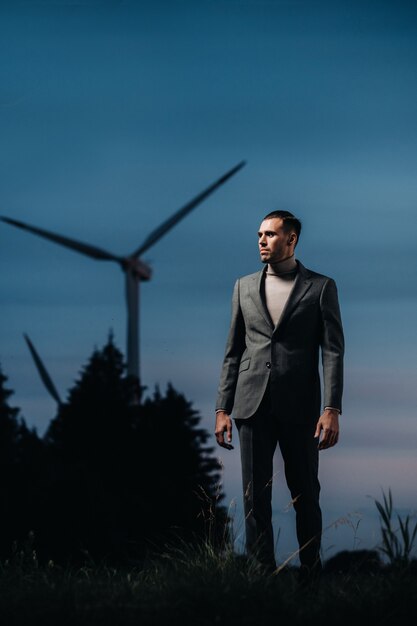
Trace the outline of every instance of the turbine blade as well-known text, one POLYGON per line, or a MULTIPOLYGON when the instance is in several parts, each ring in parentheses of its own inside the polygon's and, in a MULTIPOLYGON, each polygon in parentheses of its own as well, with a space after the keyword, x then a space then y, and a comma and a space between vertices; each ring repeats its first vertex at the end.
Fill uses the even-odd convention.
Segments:
POLYGON ((242 161, 211 185, 176 212, 153 231, 150 234, 139 248, 134 252, 132 256, 139 256, 155 243, 167 232, 183 218, 193 209, 244 166, 246 162, 242 161))
POLYGON ((20 221, 5 217, 0 217, 1 220, 19 228, 26 230, 64 246, 70 248, 95 259, 102 260, 112 260, 120 262, 121 259, 115 255, 99 248, 66 237, 43 229, 28 225, 20 221))
POLYGON ((53 382, 33 344, 29 338, 25 333, 24 337, 27 343, 32 356, 39 374, 46 388, 55 401, 61 406, 62 402, 58 392, 53 382))

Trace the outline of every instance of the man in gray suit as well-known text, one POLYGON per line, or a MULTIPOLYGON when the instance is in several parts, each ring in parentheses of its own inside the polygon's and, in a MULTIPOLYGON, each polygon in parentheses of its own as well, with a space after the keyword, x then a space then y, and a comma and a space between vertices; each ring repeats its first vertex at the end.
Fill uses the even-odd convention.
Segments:
POLYGON ((234 288, 230 330, 225 352, 216 405, 216 439, 219 446, 232 449, 232 413, 239 435, 241 455, 247 552, 271 573, 276 568, 272 522, 272 490, 273 456, 278 443, 283 458, 286 479, 296 514, 296 527, 301 568, 308 576, 321 570, 320 554, 322 519, 319 502, 318 451, 335 446, 339 437, 339 417, 342 407, 344 340, 336 285, 333 279, 305 268, 294 256, 301 230, 301 222, 288 211, 275 211, 265 216, 258 233, 259 252, 264 268, 260 271, 237 280, 234 288), (319 372, 319 357, 321 351, 323 379, 323 412, 321 408, 321 382, 319 372))

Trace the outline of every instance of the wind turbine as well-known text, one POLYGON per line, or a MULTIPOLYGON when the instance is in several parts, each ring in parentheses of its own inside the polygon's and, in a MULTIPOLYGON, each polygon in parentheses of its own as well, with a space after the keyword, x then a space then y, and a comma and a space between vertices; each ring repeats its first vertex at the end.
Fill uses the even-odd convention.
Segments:
MULTIPOLYGON (((104 261, 113 261, 118 263, 125 275, 125 291, 127 306, 127 373, 136 389, 134 395, 138 396, 140 392, 139 336, 139 282, 150 280, 152 272, 150 267, 139 258, 146 251, 171 229, 193 209, 236 173, 246 164, 242 161, 234 167, 182 207, 150 233, 140 246, 130 254, 123 257, 94 246, 6 217, 0 217, 1 220, 14 226, 28 231, 97 260, 104 261)), ((137 397, 133 402, 137 402, 137 397)))

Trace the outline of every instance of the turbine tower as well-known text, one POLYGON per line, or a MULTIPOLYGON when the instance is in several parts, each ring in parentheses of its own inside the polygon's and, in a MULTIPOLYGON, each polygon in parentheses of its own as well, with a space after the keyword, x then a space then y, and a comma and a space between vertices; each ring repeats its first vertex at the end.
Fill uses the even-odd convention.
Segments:
POLYGON ((97 260, 104 261, 113 261, 118 263, 125 275, 125 291, 127 306, 127 373, 136 388, 136 396, 140 394, 139 332, 139 285, 141 281, 148 281, 151 277, 151 268, 139 258, 146 251, 171 229, 193 209, 236 173, 246 164, 243 160, 182 207, 150 233, 140 246, 130 254, 123 256, 119 256, 95 246, 88 244, 6 217, 0 218, 3 221, 14 226, 28 231, 97 260))

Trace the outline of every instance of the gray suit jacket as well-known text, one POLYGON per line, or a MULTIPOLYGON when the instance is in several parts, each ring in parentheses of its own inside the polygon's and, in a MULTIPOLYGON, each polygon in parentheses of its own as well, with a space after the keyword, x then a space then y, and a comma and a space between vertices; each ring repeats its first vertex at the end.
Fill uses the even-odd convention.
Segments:
POLYGON ((310 423, 317 420, 321 412, 321 384, 319 372, 319 354, 321 349, 323 376, 324 405, 342 409, 344 339, 336 285, 333 279, 309 270, 298 261, 298 271, 296 280, 278 324, 274 327, 264 302, 263 293, 263 282, 266 269, 236 280, 233 296, 231 323, 220 380, 216 408, 225 410, 236 419, 247 419, 255 413, 263 397, 269 381, 273 406, 280 419, 293 423, 310 423))

